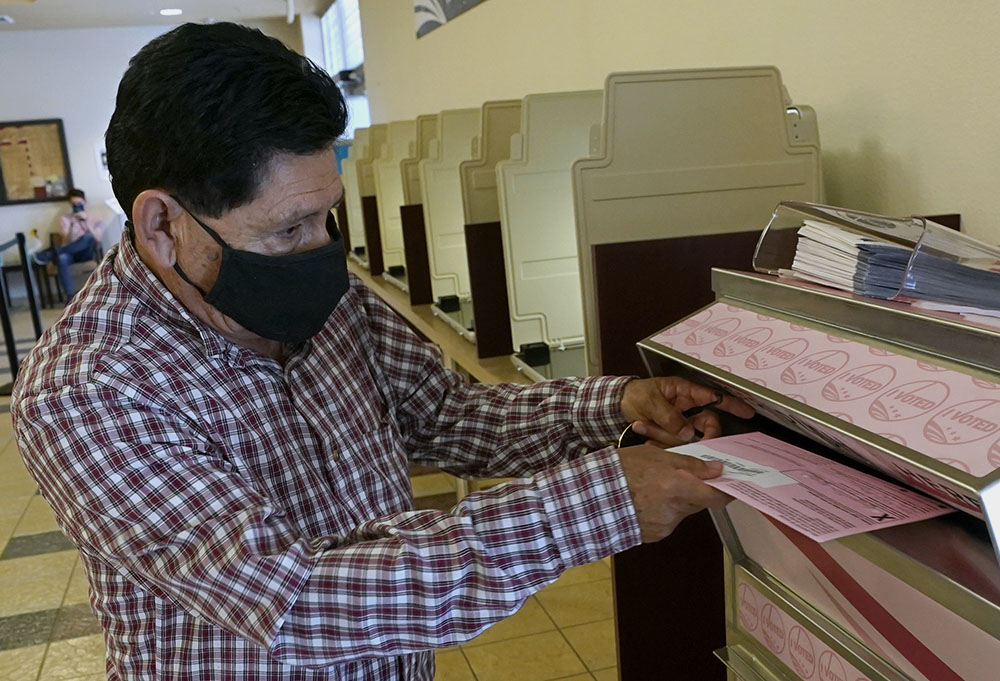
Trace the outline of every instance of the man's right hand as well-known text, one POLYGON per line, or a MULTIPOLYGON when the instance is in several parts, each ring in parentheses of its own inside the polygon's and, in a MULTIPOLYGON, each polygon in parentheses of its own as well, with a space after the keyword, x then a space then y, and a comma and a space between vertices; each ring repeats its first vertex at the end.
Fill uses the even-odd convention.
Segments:
POLYGON ((638 519, 642 541, 646 543, 658 541, 670 534, 686 516, 707 508, 720 509, 730 501, 730 497, 702 482, 722 474, 722 464, 715 462, 705 462, 698 459, 667 451, 646 444, 619 449, 619 454, 638 519))

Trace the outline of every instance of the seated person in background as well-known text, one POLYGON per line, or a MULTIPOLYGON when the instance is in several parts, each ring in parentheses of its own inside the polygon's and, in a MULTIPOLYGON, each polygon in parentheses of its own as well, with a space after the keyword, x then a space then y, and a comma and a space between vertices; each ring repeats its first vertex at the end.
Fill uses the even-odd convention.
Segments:
POLYGON ((95 260, 102 233, 101 220, 87 213, 85 193, 81 189, 74 189, 69 190, 68 197, 72 212, 60 216, 60 229, 62 245, 34 253, 34 261, 39 264, 46 264, 55 260, 58 270, 60 284, 68 300, 72 298, 76 292, 71 273, 70 266, 75 263, 95 260))
MULTIPOLYGON (((114 192, 128 215, 127 232, 23 364, 10 405, 20 453, 67 536, 78 547, 90 584, 91 602, 103 629, 110 680, 175 679, 432 681, 433 649, 462 643, 518 609, 527 598, 570 568, 667 535, 686 515, 729 500, 702 481, 720 474, 722 467, 649 446, 608 447, 628 422, 649 439, 671 444, 720 434, 719 417, 708 410, 686 420, 683 409, 713 401, 713 391, 677 378, 590 377, 523 385, 468 385, 346 268, 344 244, 330 211, 344 196, 332 145, 345 130, 347 107, 333 78, 276 40, 235 24, 184 25, 153 40, 133 58, 122 80, 106 140, 114 192), (465 497, 452 511, 414 510, 408 463, 430 464, 468 476, 511 476, 519 479, 465 497)), ((728 396, 718 408, 748 418, 753 410, 728 396)))

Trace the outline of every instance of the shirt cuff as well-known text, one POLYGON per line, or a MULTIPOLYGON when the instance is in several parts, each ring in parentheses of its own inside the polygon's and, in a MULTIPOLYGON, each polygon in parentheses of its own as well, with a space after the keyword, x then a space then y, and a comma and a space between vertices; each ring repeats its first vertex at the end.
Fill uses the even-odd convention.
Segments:
POLYGON ((611 446, 537 475, 535 479, 540 490, 555 545, 566 568, 586 564, 640 544, 640 532, 635 510, 617 451, 611 446))
POLYGON ((628 424, 621 413, 621 403, 626 384, 635 377, 596 377, 582 380, 578 388, 578 395, 573 406, 572 421, 577 432, 585 443, 592 447, 602 447, 612 444, 616 444, 621 433, 628 424))

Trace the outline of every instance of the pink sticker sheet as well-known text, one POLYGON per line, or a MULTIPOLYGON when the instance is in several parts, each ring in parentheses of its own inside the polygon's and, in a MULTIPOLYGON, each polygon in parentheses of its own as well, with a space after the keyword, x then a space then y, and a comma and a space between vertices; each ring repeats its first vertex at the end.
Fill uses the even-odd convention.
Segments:
POLYGON ((717 303, 653 337, 653 341, 768 388, 920 452, 979 478, 1000 467, 1000 385, 864 344, 721 303, 717 303))
POLYGON ((940 502, 761 433, 747 433, 675 447, 672 451, 705 460, 723 462, 724 470, 720 477, 705 482, 743 502, 819 543, 855 534, 919 521, 952 512, 951 508, 940 502))
POLYGON ((801 679, 805 681, 868 681, 867 676, 804 627, 758 590, 746 582, 739 582, 736 597, 739 627, 764 646, 801 679))

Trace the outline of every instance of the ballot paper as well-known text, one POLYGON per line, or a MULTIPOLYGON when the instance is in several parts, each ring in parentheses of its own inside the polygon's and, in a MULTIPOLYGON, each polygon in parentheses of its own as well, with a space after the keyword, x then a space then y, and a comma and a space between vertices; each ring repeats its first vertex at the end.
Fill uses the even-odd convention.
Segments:
POLYGON ((918 521, 952 512, 952 508, 918 493, 859 471, 761 433, 750 433, 702 441, 669 449, 675 452, 705 460, 723 462, 724 470, 720 477, 706 481, 709 485, 738 499, 787 526, 819 542, 823 542, 855 534, 918 521))
POLYGON ((888 299, 903 296, 983 309, 1000 309, 1000 263, 994 255, 995 249, 961 240, 961 235, 942 228, 928 232, 917 249, 891 242, 874 235, 859 234, 827 223, 806 219, 799 229, 795 254, 790 270, 782 270, 783 274, 869 297, 888 299))

